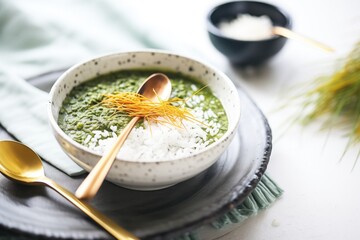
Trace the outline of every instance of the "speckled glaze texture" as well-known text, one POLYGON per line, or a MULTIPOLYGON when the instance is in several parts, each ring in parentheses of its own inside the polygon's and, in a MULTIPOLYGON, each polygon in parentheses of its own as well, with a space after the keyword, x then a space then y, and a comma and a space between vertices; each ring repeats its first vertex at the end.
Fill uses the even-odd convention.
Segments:
POLYGON ((134 161, 130 159, 116 159, 107 177, 108 180, 114 183, 128 188, 142 190, 151 190, 164 188, 175 184, 190 178, 200 173, 212 165, 225 150, 233 138, 239 122, 240 116, 240 102, 237 90, 231 80, 224 74, 220 71, 199 61, 186 57, 167 52, 155 50, 145 51, 118 53, 98 57, 74 66, 61 75, 52 88, 49 97, 48 113, 50 122, 55 136, 60 145, 63 149, 75 162, 89 172, 100 158, 100 155, 74 141, 61 130, 57 124, 58 114, 63 101, 72 88, 95 77, 111 72, 128 69, 161 69, 179 72, 197 79, 209 87, 216 97, 220 99, 226 111, 229 123, 228 130, 217 142, 212 144, 203 150, 193 155, 186 157, 172 160, 162 159, 155 159, 150 162, 144 162, 134 161))

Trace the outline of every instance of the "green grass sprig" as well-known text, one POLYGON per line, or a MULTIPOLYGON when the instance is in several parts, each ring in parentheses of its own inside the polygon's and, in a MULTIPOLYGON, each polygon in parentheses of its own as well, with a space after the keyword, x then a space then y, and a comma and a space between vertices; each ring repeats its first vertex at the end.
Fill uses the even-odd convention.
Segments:
POLYGON ((360 143, 360 41, 345 59, 341 67, 329 75, 322 76, 314 80, 312 87, 302 96, 304 110, 301 117, 302 123, 307 124, 313 122, 314 120, 321 119, 324 128, 334 127, 335 125, 345 127, 346 132, 350 139, 349 143, 360 143))

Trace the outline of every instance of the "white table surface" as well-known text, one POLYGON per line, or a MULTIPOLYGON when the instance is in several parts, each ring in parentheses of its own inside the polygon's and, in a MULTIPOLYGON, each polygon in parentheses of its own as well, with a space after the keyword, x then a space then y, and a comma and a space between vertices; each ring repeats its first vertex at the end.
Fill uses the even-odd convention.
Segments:
MULTIPOLYGON (((360 145, 350 148, 340 162, 347 140, 340 128, 329 131, 319 131, 319 123, 304 127, 296 124, 281 135, 292 111, 298 110, 289 104, 283 111, 274 112, 276 108, 290 98, 289 89, 311 79, 316 72, 327 73, 324 69, 317 68, 321 63, 330 62, 350 50, 355 42, 360 39, 360 0, 330 0, 326 1, 312 0, 292 1, 278 0, 270 2, 286 10, 293 19, 293 30, 328 44, 337 49, 336 54, 329 54, 306 44, 290 40, 281 52, 267 64, 258 69, 237 70, 232 68, 223 56, 216 51, 207 37, 205 19, 207 11, 214 5, 224 1, 212 0, 193 1, 189 0, 174 1, 158 0, 146 1, 134 0, 129 2, 135 14, 141 14, 144 18, 171 34, 175 40, 193 47, 205 53, 213 63, 231 77, 235 83, 246 89, 266 115, 272 128, 274 137, 272 154, 267 173, 285 190, 284 195, 267 210, 249 219, 231 232, 219 238, 223 240, 237 239, 256 240, 265 239, 269 240, 276 239, 296 240, 309 239, 317 240, 360 239, 360 162, 354 166, 360 145)), ((217 235, 221 235, 231 229, 225 229, 217 235)))

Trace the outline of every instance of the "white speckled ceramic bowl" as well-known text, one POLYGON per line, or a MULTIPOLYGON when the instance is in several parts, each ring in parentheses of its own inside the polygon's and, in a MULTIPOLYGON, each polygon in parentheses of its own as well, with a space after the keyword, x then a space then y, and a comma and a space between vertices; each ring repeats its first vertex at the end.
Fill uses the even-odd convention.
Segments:
POLYGON ((196 60, 167 52, 154 50, 152 51, 145 51, 118 53, 99 57, 73 66, 62 75, 61 75, 52 88, 49 97, 48 113, 50 122, 55 136, 60 145, 70 158, 86 170, 90 171, 100 158, 99 154, 78 143, 73 140, 61 130, 57 123, 59 110, 67 94, 71 91, 73 87, 97 76, 111 72, 127 69, 142 69, 140 68, 153 69, 160 68, 180 72, 186 75, 196 78, 209 87, 216 97, 220 99, 226 111, 229 123, 227 132, 216 142, 196 154, 186 157, 172 160, 162 159, 155 159, 151 162, 147 162, 131 161, 131 159, 116 159, 107 177, 108 180, 118 185, 132 189, 149 190, 164 188, 175 184, 190 178, 200 173, 212 165, 224 151, 234 137, 240 118, 240 102, 237 90, 232 82, 226 75, 219 71, 196 60))

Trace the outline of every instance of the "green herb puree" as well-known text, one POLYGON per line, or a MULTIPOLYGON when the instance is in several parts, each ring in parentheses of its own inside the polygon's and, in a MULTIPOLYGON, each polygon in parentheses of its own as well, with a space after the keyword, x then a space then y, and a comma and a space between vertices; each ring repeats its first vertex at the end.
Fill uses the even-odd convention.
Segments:
MULTIPOLYGON (((192 96, 197 89, 200 89, 205 86, 194 79, 182 74, 156 69, 154 70, 126 70, 99 76, 74 87, 65 99, 59 112, 58 123, 61 129, 73 139, 80 144, 84 144, 85 139, 89 136, 94 136, 94 131, 99 130, 101 131, 106 130, 112 133, 111 126, 117 126, 116 134, 118 135, 124 127, 130 121, 130 117, 119 114, 114 110, 102 106, 101 102, 105 93, 127 92, 136 92, 139 87, 147 77, 156 72, 162 72, 170 78, 172 85, 172 91, 171 98, 176 97, 184 99, 192 96)), ((207 131, 210 144, 223 135, 226 131, 228 126, 228 122, 225 111, 221 103, 212 93, 209 88, 205 87, 195 95, 203 95, 201 103, 195 104, 193 100, 187 107, 192 109, 200 107, 205 112, 209 110, 213 112, 216 116, 209 114, 203 122, 208 123, 216 121, 220 126, 214 135, 207 131)))

